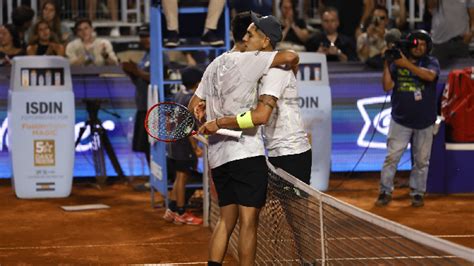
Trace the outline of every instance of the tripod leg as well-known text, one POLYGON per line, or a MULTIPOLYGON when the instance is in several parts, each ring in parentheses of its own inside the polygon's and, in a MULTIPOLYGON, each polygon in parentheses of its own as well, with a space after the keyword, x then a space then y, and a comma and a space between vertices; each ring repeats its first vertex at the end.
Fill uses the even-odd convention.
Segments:
POLYGON ((125 176, 116 155, 112 145, 111 144, 106 131, 102 126, 99 130, 101 138, 101 142, 112 164, 114 169, 120 178, 125 176))
POLYGON ((97 128, 95 124, 91 124, 91 134, 92 140, 91 140, 94 163, 96 175, 96 178, 99 184, 105 184, 105 182, 107 178, 105 160, 103 148, 101 139, 100 128, 97 128))
POLYGON ((89 121, 86 121, 84 126, 80 128, 78 136, 75 142, 75 147, 77 147, 77 146, 80 142, 83 135, 88 125, 89 127, 90 123, 89 121))

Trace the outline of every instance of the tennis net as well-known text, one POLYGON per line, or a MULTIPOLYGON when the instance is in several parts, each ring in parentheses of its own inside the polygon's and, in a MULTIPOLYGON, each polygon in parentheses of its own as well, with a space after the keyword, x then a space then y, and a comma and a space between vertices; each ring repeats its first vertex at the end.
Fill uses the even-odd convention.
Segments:
MULTIPOLYGON (((269 165, 269 181, 266 205, 261 209, 258 231, 258 237, 256 265, 402 265, 471 265, 474 260, 474 250, 453 243, 407 227, 375 215, 343 202, 314 189, 281 170, 269 165)), ((211 189, 210 198, 209 225, 214 228, 219 217, 219 210, 216 193, 211 189)), ((237 259, 238 222, 229 244, 229 252, 237 259)))

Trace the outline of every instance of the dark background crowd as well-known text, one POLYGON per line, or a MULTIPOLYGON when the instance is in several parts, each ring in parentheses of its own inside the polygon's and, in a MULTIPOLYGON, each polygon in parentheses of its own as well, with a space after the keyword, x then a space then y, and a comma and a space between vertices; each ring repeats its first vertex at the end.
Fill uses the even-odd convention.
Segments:
MULTIPOLYGON (((326 53, 328 61, 361 61, 374 68, 382 68, 382 54, 388 48, 384 36, 391 28, 398 28, 403 34, 415 29, 423 29, 431 33, 433 41, 433 55, 439 59, 442 67, 448 67, 450 59, 471 57, 474 49, 473 37, 474 31, 474 1, 420 0, 414 1, 413 20, 409 18, 410 11, 409 0, 392 0, 389 7, 386 0, 281 0, 277 1, 265 0, 244 1, 232 0, 228 2, 232 16, 241 11, 252 10, 263 15, 272 14, 280 18, 283 29, 283 40, 277 48, 311 52, 326 53)), ((120 53, 129 49, 122 44, 131 37, 138 44, 136 30, 147 18, 145 4, 141 1, 127 1, 126 9, 138 8, 140 14, 122 16, 119 22, 119 12, 124 9, 119 1, 101 0, 76 0, 72 1, 56 0, 37 0, 33 6, 33 0, 20 2, 13 0, 13 10, 8 10, 8 1, 2 1, 2 19, 0 29, 0 65, 9 65, 12 57, 24 55, 58 55, 68 57, 72 65, 118 65, 122 61, 129 61, 128 53, 120 53)), ((209 9, 200 43, 218 46, 223 44, 223 29, 218 29, 217 22, 224 9, 225 0, 191 1, 181 0, 179 5, 208 5, 209 9)), ((169 29, 179 21, 173 18, 173 7, 168 5, 165 11, 165 19, 168 31, 164 30, 165 46, 175 47, 181 45, 189 36, 188 30, 169 29)), ((191 53, 171 52, 166 57, 167 64, 195 65, 205 60, 202 54, 195 52, 191 53)), ((182 25, 190 25, 187 21, 180 19, 182 25)), ((135 56, 135 61, 139 62, 140 56, 135 56)))

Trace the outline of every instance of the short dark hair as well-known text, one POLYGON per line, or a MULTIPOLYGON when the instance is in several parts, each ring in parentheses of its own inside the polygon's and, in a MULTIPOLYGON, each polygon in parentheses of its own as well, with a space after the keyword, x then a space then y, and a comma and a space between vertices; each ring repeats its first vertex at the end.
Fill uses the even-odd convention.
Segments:
POLYGON ((76 19, 74 27, 74 33, 77 34, 77 30, 80 25, 84 23, 86 23, 90 25, 92 27, 93 27, 92 25, 92 21, 90 19, 86 18, 80 18, 76 19))
POLYGON ((244 11, 246 12, 241 12, 237 14, 236 14, 231 23, 231 27, 233 38, 235 43, 241 42, 247 32, 248 27, 252 22, 250 15, 250 11, 244 11))
POLYGON ((32 8, 29 7, 24 5, 22 5, 12 10, 14 11, 11 12, 11 16, 13 24, 18 28, 22 28, 24 25, 26 23, 33 20, 35 13, 32 8))
POLYGON ((190 88, 194 86, 200 82, 202 78, 203 74, 203 71, 199 68, 194 66, 189 66, 181 70, 181 75, 182 79, 181 79, 183 84, 186 88, 190 88))

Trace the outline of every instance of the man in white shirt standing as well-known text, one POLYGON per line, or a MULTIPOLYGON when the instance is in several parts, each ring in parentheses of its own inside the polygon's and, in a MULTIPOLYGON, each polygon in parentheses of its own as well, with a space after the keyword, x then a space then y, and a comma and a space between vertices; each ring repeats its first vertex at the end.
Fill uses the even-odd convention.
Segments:
POLYGON ((277 42, 281 40, 281 25, 275 17, 271 16, 262 17, 267 31, 255 30, 246 34, 250 35, 255 34, 261 38, 253 38, 251 42, 245 42, 246 49, 256 51, 243 53, 239 52, 243 45, 242 39, 243 33, 235 31, 237 23, 233 22, 233 34, 236 44, 232 51, 224 54, 214 60, 207 68, 199 86, 188 107, 191 111, 202 101, 206 101, 206 117, 208 122, 224 116, 239 116, 239 120, 243 134, 240 139, 225 136, 213 135, 209 137, 209 164, 212 172, 212 176, 218 195, 220 210, 220 217, 210 241, 209 265, 220 265, 223 260, 229 240, 238 218, 240 223, 239 245, 238 245, 240 265, 253 265, 255 260, 258 220, 258 215, 261 207, 265 204, 267 184, 268 180, 264 146, 260 128, 252 125, 252 119, 249 111, 241 118, 239 114, 248 110, 257 103, 257 82, 272 66, 289 65, 294 68, 298 62, 298 55, 292 52, 266 52, 258 51, 256 47, 275 46, 277 42))

